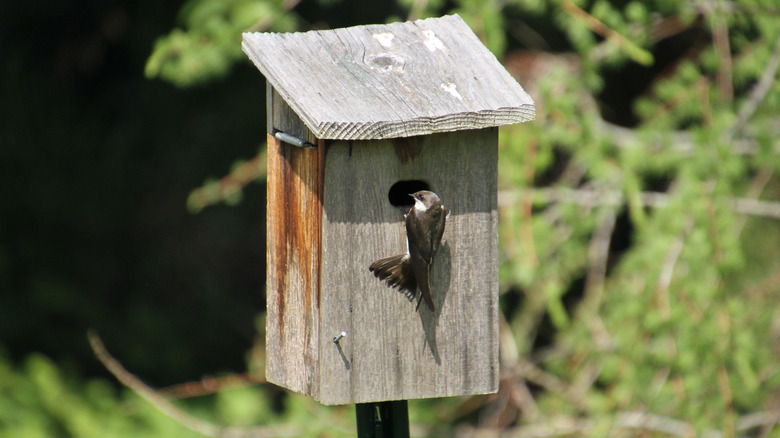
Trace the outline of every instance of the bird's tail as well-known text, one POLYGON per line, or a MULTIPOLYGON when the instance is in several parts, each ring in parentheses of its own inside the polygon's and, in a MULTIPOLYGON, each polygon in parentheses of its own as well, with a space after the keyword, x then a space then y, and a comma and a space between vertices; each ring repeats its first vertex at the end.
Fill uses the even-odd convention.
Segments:
POLYGON ((435 312, 435 307, 431 291, 429 279, 431 265, 430 260, 426 261, 422 256, 414 252, 410 255, 410 263, 418 286, 420 290, 420 300, 418 301, 417 308, 419 310, 420 303, 424 300, 427 306, 431 312, 435 312), (411 257, 415 257, 414 253, 417 254, 417 259, 412 259, 411 257))
POLYGON ((411 301, 415 299, 417 288, 417 283, 411 263, 410 258, 408 254, 400 254, 377 260, 370 265, 369 270, 378 278, 385 281, 390 287, 398 289, 401 292, 411 301))

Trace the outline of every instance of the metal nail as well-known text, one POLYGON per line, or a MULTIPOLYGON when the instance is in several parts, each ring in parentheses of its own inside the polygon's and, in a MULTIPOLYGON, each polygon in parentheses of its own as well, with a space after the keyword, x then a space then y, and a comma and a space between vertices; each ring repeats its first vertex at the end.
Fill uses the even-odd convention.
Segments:
POLYGON ((346 336, 348 334, 344 331, 342 331, 339 335, 333 338, 333 342, 337 344, 338 344, 340 340, 346 336))

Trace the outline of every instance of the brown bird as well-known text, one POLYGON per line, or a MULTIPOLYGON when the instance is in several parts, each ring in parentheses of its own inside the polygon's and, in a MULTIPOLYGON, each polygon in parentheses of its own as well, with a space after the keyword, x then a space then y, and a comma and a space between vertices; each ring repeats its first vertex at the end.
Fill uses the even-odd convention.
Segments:
POLYGON ((378 278, 385 281, 390 287, 396 288, 405 293, 410 300, 414 299, 418 286, 421 291, 421 295, 417 305, 418 310, 423 298, 430 311, 436 311, 429 283, 430 269, 434 257, 440 246, 446 222, 447 213, 438 196, 430 191, 419 191, 411 195, 414 199, 415 203, 405 215, 405 223, 407 234, 407 253, 391 256, 377 260, 370 265, 369 270, 378 278))

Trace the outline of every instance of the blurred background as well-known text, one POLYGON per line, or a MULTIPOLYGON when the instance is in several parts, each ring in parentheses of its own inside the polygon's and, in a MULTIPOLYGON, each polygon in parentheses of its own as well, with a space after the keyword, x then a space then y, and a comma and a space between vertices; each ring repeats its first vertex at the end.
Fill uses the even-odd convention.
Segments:
POLYGON ((459 14, 537 102, 537 121, 500 129, 499 169, 501 321, 501 381, 498 395, 410 401, 413 436, 471 436, 780 437, 780 230, 780 5, 771 0, 632 1, 536 0, 319 0, 41 1, 0 3, 0 437, 200 436, 117 383, 90 351, 86 331, 93 328, 118 361, 182 410, 209 423, 238 426, 291 424, 302 437, 355 435, 353 406, 326 407, 263 382, 265 275, 265 81, 239 49, 242 31, 301 31, 459 14))

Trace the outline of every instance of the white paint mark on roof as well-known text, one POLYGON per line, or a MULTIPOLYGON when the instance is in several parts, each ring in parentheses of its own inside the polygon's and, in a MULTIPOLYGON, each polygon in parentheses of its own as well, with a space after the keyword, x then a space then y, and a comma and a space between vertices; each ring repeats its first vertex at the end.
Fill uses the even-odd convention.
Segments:
POLYGON ((373 34, 373 38, 377 40, 383 47, 388 48, 392 47, 392 42, 395 37, 393 33, 387 32, 381 33, 373 34))
POLYGON ((422 32, 424 39, 424 43, 430 52, 434 52, 437 50, 444 50, 444 45, 441 40, 436 37, 434 31, 430 30, 423 30, 422 32))
POLYGON ((463 100, 462 96, 461 96, 457 90, 457 88, 456 84, 447 82, 441 84, 441 88, 445 91, 459 100, 463 100))

